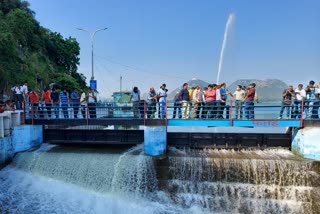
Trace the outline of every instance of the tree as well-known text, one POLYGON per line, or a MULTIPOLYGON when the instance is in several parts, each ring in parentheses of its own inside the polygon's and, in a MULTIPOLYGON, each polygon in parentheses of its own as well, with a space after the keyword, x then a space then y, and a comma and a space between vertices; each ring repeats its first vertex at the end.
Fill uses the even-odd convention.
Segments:
POLYGON ((86 87, 86 79, 83 74, 77 73, 77 68, 79 64, 79 59, 80 49, 79 44, 73 37, 65 38, 59 33, 51 31, 41 26, 35 18, 34 13, 29 7, 29 2, 18 0, 0 0, 0 93, 10 93, 10 86, 15 83, 22 83, 27 80, 31 88, 42 89, 47 86, 51 82, 56 82, 58 86, 66 86, 72 89, 75 87, 86 87))

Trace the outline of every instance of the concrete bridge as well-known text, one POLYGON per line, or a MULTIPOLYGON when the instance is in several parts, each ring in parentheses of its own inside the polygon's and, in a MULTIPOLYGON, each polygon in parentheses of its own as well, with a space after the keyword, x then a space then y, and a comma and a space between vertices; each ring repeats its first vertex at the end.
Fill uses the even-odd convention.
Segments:
MULTIPOLYGON (((87 107, 85 110, 85 115, 81 116, 81 108, 76 118, 74 110, 71 106, 68 110, 68 117, 64 118, 62 114, 62 109, 58 106, 58 115, 51 109, 45 108, 41 113, 36 111, 16 111, 0 115, 0 137, 4 138, 9 134, 13 134, 8 130, 16 130, 21 129, 20 134, 15 134, 15 140, 34 141, 34 139, 50 143, 59 144, 109 144, 116 145, 144 143, 145 153, 151 155, 162 155, 166 150, 167 146, 183 146, 199 148, 207 147, 214 148, 237 148, 235 149, 248 148, 285 147, 290 148, 296 153, 309 158, 320 159, 320 148, 318 143, 320 122, 318 118, 310 120, 305 118, 304 111, 301 111, 300 117, 293 118, 277 119, 281 105, 260 105, 255 107, 255 113, 254 118, 248 119, 234 119, 235 115, 232 109, 232 105, 228 106, 224 115, 226 119, 220 118, 219 119, 207 117, 205 118, 173 119, 172 105, 166 108, 166 118, 162 119, 152 119, 147 117, 148 112, 146 106, 139 110, 141 115, 138 117, 133 117, 134 108, 127 103, 125 107, 121 106, 120 107, 104 105, 98 105, 95 110, 96 118, 90 118, 90 113, 87 107), (211 127, 231 127, 231 131, 218 133, 211 127), (259 132, 254 128, 271 128, 267 133, 259 132), (276 132, 272 132, 273 128, 282 128, 288 130, 281 133, 276 132), (238 126, 242 128, 241 134, 235 130, 238 126), (33 137, 34 133, 42 136, 33 137), (179 126, 179 130, 174 130, 179 126), (193 127, 191 131, 189 127, 193 127), (317 155, 314 151, 318 151, 317 155), (251 130, 247 132, 244 130, 251 130)), ((23 151, 23 149, 19 149, 16 151, 23 151)), ((34 145, 29 142, 28 145, 34 145)))

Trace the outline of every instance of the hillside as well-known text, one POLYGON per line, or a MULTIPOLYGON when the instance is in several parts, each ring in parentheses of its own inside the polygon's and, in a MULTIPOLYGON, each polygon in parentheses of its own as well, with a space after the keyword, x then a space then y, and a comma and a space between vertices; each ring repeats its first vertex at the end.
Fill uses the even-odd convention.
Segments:
POLYGON ((11 0, 9 1, 0 1, 0 99, 2 94, 11 95, 11 87, 17 83, 21 85, 27 80, 29 84, 29 88, 40 90, 46 87, 51 83, 55 83, 57 88, 65 87, 69 90, 86 86, 86 79, 83 74, 77 72, 79 61, 80 48, 78 43, 75 38, 64 38, 60 33, 52 31, 42 26, 35 18, 35 13, 30 10, 28 2, 20 0, 11 0))
POLYGON ((268 79, 264 80, 250 79, 242 79, 234 82, 230 85, 228 87, 229 90, 233 92, 236 90, 237 85, 248 86, 251 82, 256 83, 256 91, 259 98, 259 100, 278 100, 282 99, 281 95, 282 93, 288 86, 286 83, 280 80, 276 79, 268 79))
MULTIPOLYGON (((242 79, 236 81, 229 85, 227 84, 227 88, 232 92, 234 92, 237 86, 238 85, 247 86, 252 82, 256 83, 256 90, 259 97, 259 100, 277 100, 281 99, 281 95, 284 89, 287 88, 287 84, 281 80, 275 79, 257 80, 259 79, 242 79)), ((202 88, 208 85, 209 83, 202 80, 197 79, 193 79, 187 82, 189 84, 189 88, 194 86, 199 84, 202 88)), ((172 100, 174 97, 177 91, 181 90, 183 82, 180 87, 175 89, 168 94, 168 100, 172 100)))
MULTIPOLYGON (((209 83, 199 79, 192 79, 187 82, 189 86, 189 88, 193 87, 197 85, 200 85, 202 88, 208 86, 209 83)), ((181 90, 182 88, 183 83, 181 83, 180 86, 172 91, 169 91, 168 95, 168 99, 171 100, 173 99, 177 91, 181 90)))

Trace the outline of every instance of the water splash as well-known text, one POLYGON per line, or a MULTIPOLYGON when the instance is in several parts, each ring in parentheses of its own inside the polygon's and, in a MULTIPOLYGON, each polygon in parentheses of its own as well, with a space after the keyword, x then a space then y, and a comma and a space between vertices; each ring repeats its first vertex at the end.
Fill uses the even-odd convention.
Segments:
POLYGON ((232 25, 233 21, 235 17, 235 15, 234 14, 230 14, 228 20, 226 24, 224 35, 222 46, 221 53, 220 51, 220 56, 218 68, 217 80, 217 84, 219 83, 221 70, 222 69, 222 65, 224 56, 224 52, 225 50, 228 37, 228 33, 230 28, 232 25))

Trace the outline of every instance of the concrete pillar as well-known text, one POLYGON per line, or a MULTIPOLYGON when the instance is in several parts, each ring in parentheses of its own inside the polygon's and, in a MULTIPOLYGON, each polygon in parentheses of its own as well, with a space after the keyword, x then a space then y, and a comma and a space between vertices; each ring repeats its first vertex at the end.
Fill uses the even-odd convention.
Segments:
POLYGON ((302 157, 316 160, 320 160, 320 127, 308 127, 306 128, 293 130, 292 143, 292 147, 291 145, 292 152, 302 157))
POLYGON ((5 136, 11 135, 10 134, 11 120, 9 116, 4 116, 3 119, 4 135, 5 136))
POLYGON ((17 111, 16 112, 12 112, 11 114, 12 126, 16 126, 21 125, 21 115, 20 113, 22 112, 17 111))
POLYGON ((165 126, 144 126, 144 152, 145 154, 153 156, 157 156, 165 154, 167 145, 167 127, 165 126))

